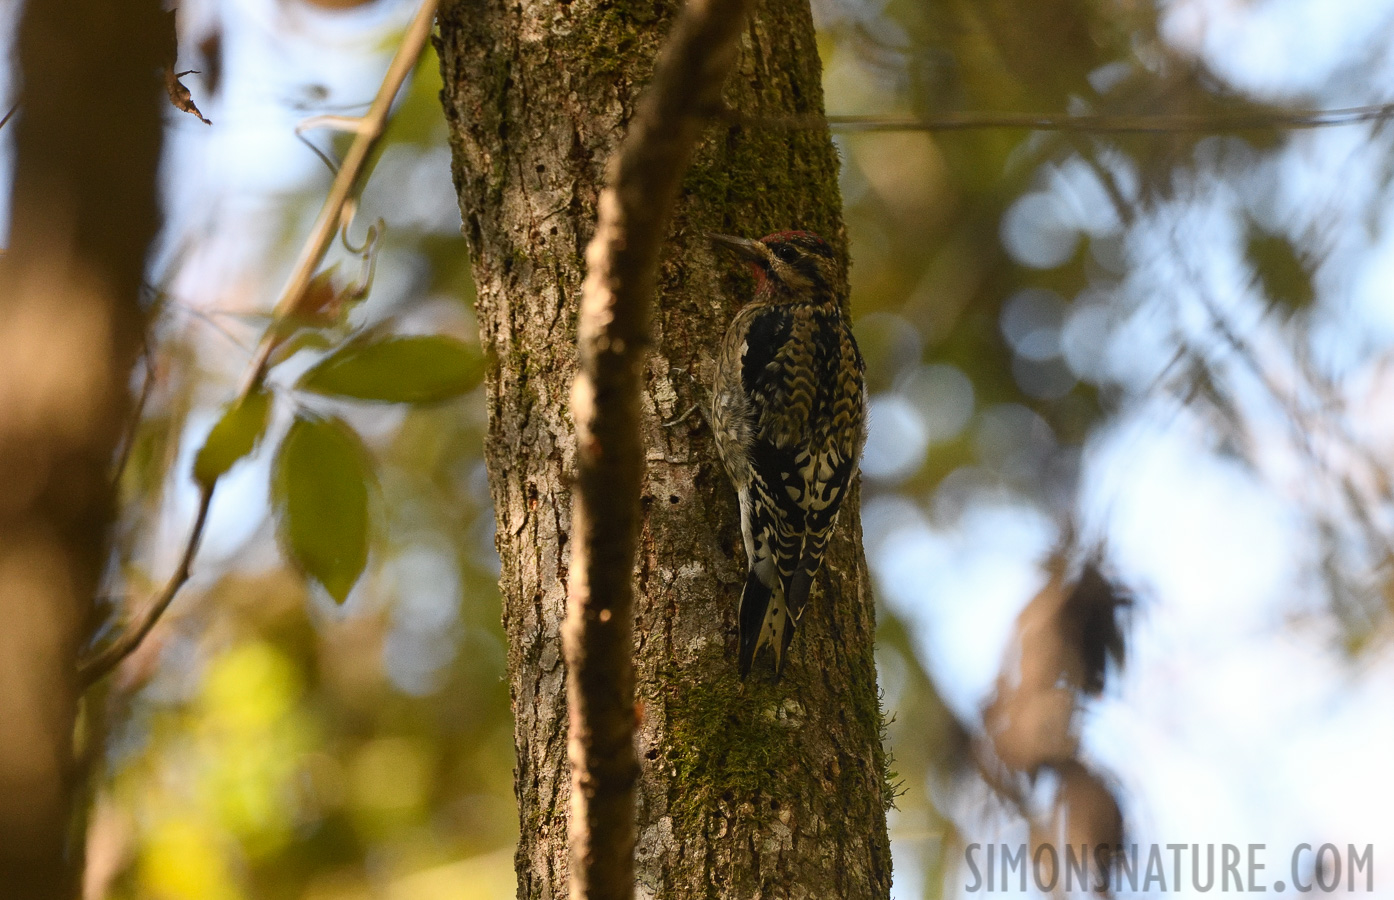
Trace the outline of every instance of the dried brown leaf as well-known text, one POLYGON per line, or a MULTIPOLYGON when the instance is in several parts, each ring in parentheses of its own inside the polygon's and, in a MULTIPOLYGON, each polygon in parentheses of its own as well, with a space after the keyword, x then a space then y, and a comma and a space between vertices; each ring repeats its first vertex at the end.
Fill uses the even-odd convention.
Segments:
POLYGON ((1055 834, 1062 835, 1066 845, 1076 848, 1083 846, 1090 849, 1091 870, 1090 879, 1092 884, 1107 883, 1106 873, 1098 870, 1100 864, 1106 865, 1106 860, 1093 857, 1093 849, 1103 845, 1113 847, 1122 843, 1124 838, 1124 822, 1121 809, 1113 789, 1098 775, 1077 761, 1071 761, 1059 767, 1060 783, 1055 804, 1055 834))
POLYGON ((1054 563, 1049 581, 1018 617, 1015 641, 999 677, 995 696, 984 712, 984 722, 996 754, 1007 767, 1033 775, 1041 767, 1073 758, 1077 740, 1073 730, 1074 692, 1061 680, 1070 666, 1070 651, 1063 640, 1059 625, 1067 600, 1062 566, 1054 563))
POLYGON ((1050 579, 1018 617, 1014 645, 1004 664, 995 695, 984 713, 984 721, 998 757, 1010 768, 1033 775, 1041 766, 1059 764, 1073 759, 1076 751, 1075 714, 1081 694, 1097 694, 1102 690, 1109 659, 1121 665, 1125 646, 1118 612, 1133 602, 1126 592, 1103 575, 1096 560, 1087 561, 1074 584, 1066 586, 1064 560, 1058 556, 1049 563, 1050 579))
POLYGON ((176 73, 172 64, 165 67, 165 82, 170 101, 178 109, 194 116, 206 125, 211 125, 210 121, 204 117, 192 98, 191 92, 180 82, 180 75, 189 73, 176 73))
POLYGON ((1122 613, 1133 604, 1133 598, 1125 588, 1103 575, 1096 560, 1091 559, 1084 566, 1062 609, 1061 627, 1066 643, 1073 648, 1077 659, 1073 667, 1077 673, 1075 684, 1087 694, 1096 696, 1103 691, 1109 660, 1119 667, 1124 663, 1126 647, 1122 626, 1122 613))

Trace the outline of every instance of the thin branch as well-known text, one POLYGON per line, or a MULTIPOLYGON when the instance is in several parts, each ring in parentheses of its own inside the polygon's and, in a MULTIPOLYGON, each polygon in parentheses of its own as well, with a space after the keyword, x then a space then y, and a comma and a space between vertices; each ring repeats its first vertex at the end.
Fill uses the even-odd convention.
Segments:
POLYGON ((326 152, 322 150, 310 140, 309 140, 298 126, 295 132, 296 138, 306 147, 314 153, 326 167, 332 176, 337 176, 339 172, 340 168, 337 162, 326 152))
POLYGON ((744 24, 750 0, 692 0, 683 9, 610 171, 609 185, 600 195, 598 228, 587 250, 588 273, 583 288, 578 321, 579 372, 573 385, 571 405, 577 440, 577 469, 567 616, 562 629, 570 730, 567 749, 572 769, 569 833, 571 900, 632 900, 634 895, 635 783, 639 769, 634 747, 633 582, 640 515, 643 450, 639 431, 641 372, 648 343, 659 253, 692 151, 736 57, 736 38, 744 24))
POLYGON ((20 104, 17 102, 5 113, 4 117, 0 117, 0 128, 3 128, 10 120, 19 109, 20 104))
POLYGON ((119 484, 123 477, 138 436, 138 427, 142 419, 150 397, 155 377, 155 362, 147 340, 142 349, 141 357, 143 372, 141 387, 129 419, 129 428, 124 436, 117 455, 117 460, 114 470, 113 481, 119 484))
POLYGON ((349 133, 359 134, 368 130, 365 118, 332 114, 322 114, 306 118, 296 125, 295 132, 298 137, 306 131, 323 128, 349 133))
POLYGON ((200 544, 213 494, 214 485, 206 485, 201 490, 196 516, 179 563, 174 573, 156 597, 117 638, 80 662, 78 669, 79 688, 84 691, 111 671, 137 648, 149 633, 191 575, 192 562, 200 544))
POLYGON ((307 118, 298 123, 294 131, 295 136, 323 162, 331 174, 337 176, 340 166, 328 153, 322 150, 305 136, 307 131, 325 128, 347 133, 360 134, 367 130, 366 120, 361 117, 353 117, 334 114, 323 114, 307 118))
MULTIPOLYGON (((1253 344, 1240 335, 1204 283, 1201 275, 1182 253, 1174 233, 1171 239, 1180 259, 1197 298, 1209 317, 1211 326, 1222 342, 1249 371, 1285 415, 1292 439, 1300 454, 1310 462, 1314 470, 1333 482, 1340 496, 1348 503, 1350 512, 1371 549, 1380 555, 1380 565, 1394 559, 1394 541, 1380 529, 1348 472, 1336 471, 1316 446, 1315 439, 1323 433, 1344 444, 1350 454, 1387 482, 1388 475, 1378 457, 1358 438, 1339 426, 1339 415, 1325 418, 1320 411, 1310 413, 1301 401, 1299 390, 1286 390, 1265 364, 1253 344)), ((1293 359, 1293 374, 1299 376, 1312 393, 1326 393, 1328 400, 1340 400, 1334 389, 1321 383, 1318 374, 1293 359)), ((1210 366, 1203 356, 1197 353, 1197 358, 1203 365, 1210 366)))
MULTIPOLYGON (((116 457, 117 461, 113 470, 112 483, 119 486, 126 471, 153 388, 157 369, 156 355, 153 346, 153 324, 143 329, 140 358, 143 370, 141 386, 134 406, 129 415, 127 429, 116 457)), ((179 242, 157 284, 146 284, 142 287, 150 294, 148 321, 153 323, 173 300, 170 295, 170 288, 182 267, 190 247, 190 242, 187 238, 179 242)))
MULTIPOLYGON (((274 309, 270 321, 245 372, 235 403, 243 401, 264 380, 283 322, 294 315, 319 265, 353 204, 366 160, 385 129, 393 100, 422 53, 433 24, 437 0, 424 0, 391 62, 378 93, 365 116, 333 182, 319 216, 301 252, 295 268, 274 309)), ((140 645, 189 578, 192 564, 200 544, 217 481, 201 488, 198 511, 188 536, 178 567, 155 598, 117 637, 78 663, 78 678, 83 690, 105 676, 140 645)), ((369 243, 375 242, 376 230, 370 229, 369 243)))
POLYGON ((1141 134, 1241 132, 1273 129, 1300 130, 1351 125, 1394 118, 1394 103, 1325 110, 1304 110, 1300 109, 1208 114, 1149 115, 1145 114, 1056 114, 969 112, 946 113, 929 117, 848 115, 777 117, 755 117, 732 111, 723 114, 721 118, 750 125, 794 129, 812 129, 828 127, 836 131, 859 133, 906 131, 954 131, 996 129, 1018 129, 1088 133, 1141 134))
MULTIPOLYGON (((377 95, 355 130, 355 136, 331 185, 318 217, 274 309, 273 316, 277 323, 293 314, 299 305, 359 189, 366 162, 383 134, 394 99, 420 57, 431 32, 438 0, 424 0, 391 62, 377 95)), ((249 395, 265 374, 266 365, 275 346, 277 334, 274 324, 263 335, 251 367, 239 390, 239 400, 249 395)))

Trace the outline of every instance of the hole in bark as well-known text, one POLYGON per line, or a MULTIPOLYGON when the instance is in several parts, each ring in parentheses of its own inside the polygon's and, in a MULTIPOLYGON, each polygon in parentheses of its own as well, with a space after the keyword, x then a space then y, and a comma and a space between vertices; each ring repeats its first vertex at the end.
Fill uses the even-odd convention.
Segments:
POLYGON ((734 793, 730 790, 726 790, 722 795, 722 800, 729 803, 734 800, 734 793))
POLYGON ((780 802, 776 799, 772 799, 770 802, 770 809, 777 812, 780 808, 780 802))
POLYGON ((540 174, 546 172, 546 166, 542 164, 538 164, 535 168, 535 171, 540 174))
POLYGON ((549 234, 554 235, 558 234, 558 229, 556 226, 552 226, 549 231, 549 234))
POLYGON ((655 748, 649 750, 644 754, 645 758, 651 761, 656 759, 659 755, 659 751, 655 748))
POLYGON ((672 504, 678 504, 680 501, 680 497, 675 494, 669 496, 669 502, 672 504))

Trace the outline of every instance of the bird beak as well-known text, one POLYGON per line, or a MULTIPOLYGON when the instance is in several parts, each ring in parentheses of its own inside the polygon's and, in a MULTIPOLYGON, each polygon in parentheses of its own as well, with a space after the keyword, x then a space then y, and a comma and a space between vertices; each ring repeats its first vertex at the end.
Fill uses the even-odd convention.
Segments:
POLYGON ((764 244, 756 240, 721 234, 708 233, 707 236, 714 246, 732 253, 744 260, 751 262, 763 262, 767 260, 767 252, 764 244))

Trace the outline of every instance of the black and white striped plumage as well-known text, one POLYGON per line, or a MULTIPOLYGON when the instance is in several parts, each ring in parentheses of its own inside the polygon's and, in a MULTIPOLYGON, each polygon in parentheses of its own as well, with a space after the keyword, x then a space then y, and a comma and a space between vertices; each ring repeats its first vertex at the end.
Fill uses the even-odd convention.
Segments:
POLYGON ((737 491, 749 573, 741 599, 739 669, 744 677, 762 646, 773 649, 776 678, 783 671, 788 647, 805 607, 839 509, 856 470, 865 431, 865 395, 862 358, 841 308, 842 269, 833 251, 822 239, 804 231, 774 233, 757 241, 720 235, 711 236, 716 245, 739 255, 753 267, 758 287, 754 298, 737 313, 723 341, 712 394, 712 422, 718 450, 737 491))

